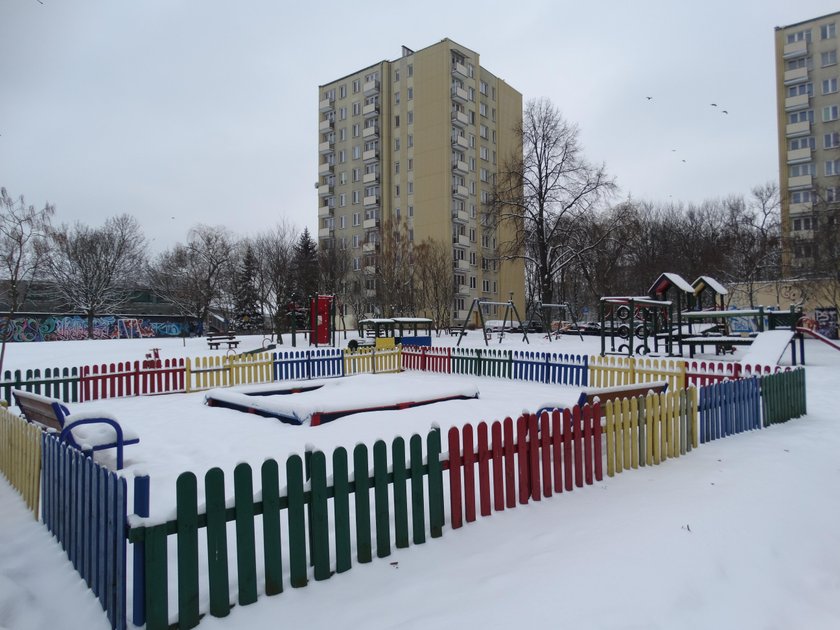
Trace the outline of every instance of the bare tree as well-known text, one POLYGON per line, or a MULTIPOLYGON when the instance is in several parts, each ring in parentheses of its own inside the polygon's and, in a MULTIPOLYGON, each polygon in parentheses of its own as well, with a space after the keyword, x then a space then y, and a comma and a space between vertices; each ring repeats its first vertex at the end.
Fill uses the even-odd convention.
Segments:
POLYGON ((5 319, 0 349, 0 374, 3 367, 10 322, 20 307, 25 302, 32 280, 37 276, 42 260, 40 253, 44 250, 36 245, 45 237, 51 218, 54 213, 54 207, 47 203, 41 210, 26 204, 23 195, 14 200, 4 188, 0 188, 0 258, 2 258, 2 273, 8 284, 3 288, 8 309, 5 319))
POLYGON ((43 248, 44 260, 44 270, 50 278, 55 295, 72 308, 86 315, 89 337, 93 338, 94 318, 98 315, 115 313, 129 301, 138 282, 143 277, 145 265, 145 239, 139 224, 134 217, 126 214, 109 218, 101 228, 92 228, 77 222, 72 228, 65 225, 49 229, 48 246, 43 248))
POLYGON ((232 260, 234 248, 233 240, 224 228, 199 225, 190 230, 187 245, 179 244, 159 256, 149 269, 149 277, 152 288, 158 295, 174 304, 182 315, 194 317, 202 323, 208 320, 211 306, 221 299, 223 285, 225 281, 225 270, 232 260))
POLYGON ((546 99, 528 101, 522 123, 516 130, 521 143, 521 155, 513 155, 501 165, 496 177, 491 204, 498 221, 507 223, 515 237, 503 246, 502 256, 508 258, 524 258, 526 263, 535 267, 542 302, 553 303, 555 278, 562 269, 586 252, 597 247, 605 235, 596 238, 583 227, 582 220, 601 206, 616 190, 614 182, 607 174, 604 166, 594 166, 584 159, 577 126, 566 121, 554 105, 546 99))
POLYGON ((418 305, 430 315, 439 334, 441 329, 449 324, 450 316, 452 310, 454 293, 451 251, 444 242, 427 239, 421 243, 414 249, 418 305))
POLYGON ((415 274, 414 269, 413 245, 409 237, 409 231, 406 221, 386 218, 381 223, 376 241, 369 241, 378 245, 378 251, 375 255, 376 279, 376 297, 384 316, 405 315, 412 314, 415 308, 414 295, 415 274))
POLYGON ((280 223, 269 232, 258 235, 254 240, 254 249, 259 265, 257 284, 260 300, 264 313, 269 316, 274 325, 273 329, 281 340, 280 334, 285 327, 285 308, 294 284, 292 276, 294 246, 298 237, 292 226, 286 223, 280 223))

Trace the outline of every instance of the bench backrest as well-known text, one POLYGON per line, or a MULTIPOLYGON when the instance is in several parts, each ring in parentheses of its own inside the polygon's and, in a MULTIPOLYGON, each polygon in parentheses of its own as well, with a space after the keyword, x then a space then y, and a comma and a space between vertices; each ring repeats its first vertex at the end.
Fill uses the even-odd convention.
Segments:
POLYGON ((16 403, 28 421, 61 431, 64 425, 64 419, 70 412, 61 401, 19 390, 12 390, 16 403))
POLYGON ((577 405, 583 406, 585 404, 594 404, 596 397, 601 405, 601 410, 602 416, 605 412, 605 403, 608 401, 614 401, 626 398, 634 398, 640 396, 645 396, 650 392, 657 394, 667 391, 667 381, 656 381, 606 388, 598 388, 582 391, 577 405))

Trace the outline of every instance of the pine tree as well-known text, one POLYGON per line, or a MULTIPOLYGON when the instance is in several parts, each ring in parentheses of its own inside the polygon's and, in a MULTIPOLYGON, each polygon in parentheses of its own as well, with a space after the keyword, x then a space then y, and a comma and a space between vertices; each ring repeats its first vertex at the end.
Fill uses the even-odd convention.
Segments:
POLYGON ((248 244, 236 275, 235 314, 235 329, 240 332, 255 332, 263 330, 263 318, 259 303, 259 293, 257 288, 258 262, 254 253, 252 246, 248 244))
POLYGON ((294 247, 293 259, 294 289, 297 296, 297 304, 306 306, 310 297, 316 295, 318 288, 318 277, 319 271, 317 249, 317 245, 310 235, 306 227, 294 247))

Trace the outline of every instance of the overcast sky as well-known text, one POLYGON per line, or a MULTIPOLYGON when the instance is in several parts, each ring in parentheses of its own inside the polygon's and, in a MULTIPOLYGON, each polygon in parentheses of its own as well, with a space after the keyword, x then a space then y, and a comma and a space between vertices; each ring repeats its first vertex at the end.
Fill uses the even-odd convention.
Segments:
POLYGON ((588 159, 605 163, 626 198, 693 202, 747 192, 755 185, 778 179, 774 75, 774 28, 837 11, 837 0, 707 0, 700 2, 649 0, 459 2, 431 0, 420 2, 281 2, 270 0, 0 0, 0 186, 34 204, 55 203, 58 221, 100 225, 107 217, 127 212, 138 218, 155 252, 183 240, 196 223, 226 226, 243 237, 287 219, 300 228, 316 228, 318 86, 381 60, 399 58, 402 44, 417 50, 447 37, 481 54, 481 64, 521 92, 525 100, 546 96, 579 128, 588 159))

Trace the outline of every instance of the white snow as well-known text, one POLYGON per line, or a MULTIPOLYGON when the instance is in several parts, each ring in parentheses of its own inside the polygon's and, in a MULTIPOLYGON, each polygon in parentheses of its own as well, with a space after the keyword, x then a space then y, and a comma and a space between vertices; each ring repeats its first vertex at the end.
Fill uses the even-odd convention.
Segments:
POLYGON ((728 290, 721 284, 715 279, 709 276, 699 276, 694 282, 692 286, 696 287, 701 280, 704 283, 714 292, 719 295, 724 295, 728 294, 728 290))
POLYGON ((745 350, 745 354, 739 358, 742 364, 775 365, 785 352, 788 345, 791 341, 794 333, 789 330, 774 330, 758 333, 751 344, 745 350))
MULTIPOLYGON (((840 441, 834 396, 840 377, 840 352, 815 340, 806 341, 809 416, 765 429, 718 440, 661 465, 630 471, 587 487, 484 518, 453 532, 447 525, 442 538, 401 550, 323 582, 261 598, 254 605, 234 608, 226 619, 202 618, 201 629, 320 628, 582 628, 835 630, 840 624, 840 547, 836 531, 840 516, 840 441)), ((435 422, 445 431, 453 424, 517 414, 525 401, 547 400, 545 385, 497 379, 473 379, 482 391, 479 401, 455 401, 407 410, 359 414, 316 428, 288 426, 272 419, 202 406, 203 392, 95 402, 138 431, 142 442, 126 450, 126 475, 145 472, 152 476, 153 518, 166 518, 174 493, 174 479, 182 470, 193 470, 201 479, 205 470, 218 465, 228 473, 238 461, 260 462, 266 457, 282 458, 312 443, 323 450, 425 431, 435 422)), ((104 613, 44 527, 36 523, 4 478, 0 481, 0 628, 22 630, 53 628, 94 630, 108 628, 104 613)), ((143 358, 150 347, 161 347, 163 357, 210 355, 203 340, 154 340, 12 344, 8 350, 6 369, 71 365, 143 358)), ((530 347, 514 334, 490 345, 498 348, 597 353, 599 337, 564 336, 558 345, 532 334, 530 347)), ((445 383, 455 379, 446 375, 407 373, 393 376, 409 394, 427 377, 445 383)), ((259 347, 262 338, 244 338, 243 347, 259 347)), ((480 335, 461 342, 484 348, 480 335)), ((436 345, 456 343, 448 336, 434 339, 436 345)))

